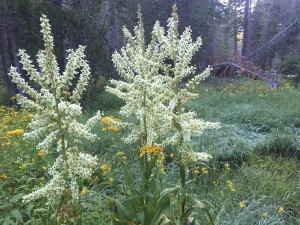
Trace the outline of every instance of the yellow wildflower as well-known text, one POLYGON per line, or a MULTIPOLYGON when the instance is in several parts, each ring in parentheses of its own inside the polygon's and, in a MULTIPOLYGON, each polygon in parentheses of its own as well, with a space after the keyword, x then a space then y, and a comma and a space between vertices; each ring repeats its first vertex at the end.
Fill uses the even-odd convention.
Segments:
POLYGON ((28 166, 24 164, 23 164, 19 166, 19 169, 23 169, 22 170, 26 168, 28 166))
POLYGON ((118 127, 114 126, 110 126, 102 128, 102 131, 111 131, 118 132, 120 129, 118 127))
POLYGON ((284 208, 283 207, 279 207, 277 212, 281 214, 282 213, 284 212, 284 208))
POLYGON ((230 190, 230 191, 235 192, 235 189, 233 184, 229 179, 227 182, 227 185, 230 190))
POLYGON ((109 174, 111 172, 112 168, 111 164, 103 164, 101 167, 102 171, 102 175, 105 176, 109 174))
POLYGON ((84 196, 85 195, 90 191, 85 187, 84 187, 80 193, 80 194, 84 196))
POLYGON ((47 155, 49 154, 49 150, 48 149, 46 150, 40 150, 38 154, 38 155, 42 157, 42 156, 47 155))
POLYGON ((71 94, 71 92, 65 91, 63 92, 65 96, 70 96, 71 94))
POLYGON ((244 208, 246 206, 245 203, 246 202, 241 201, 243 202, 239 202, 239 204, 240 208, 244 208))
POLYGON ((121 120, 112 116, 106 116, 101 119, 101 123, 106 125, 110 125, 101 129, 103 130, 101 131, 111 131, 118 132, 120 129, 113 124, 117 123, 121 122, 121 120))
POLYGON ((117 122, 115 123, 121 122, 121 120, 112 116, 106 116, 105 118, 104 116, 101 120, 101 123, 105 124, 109 124, 113 122, 117 122))
POLYGON ((8 178, 6 174, 4 174, 0 176, 0 179, 4 181, 6 181, 8 178))
POLYGON ((230 164, 229 163, 225 163, 224 166, 226 170, 230 170, 230 164))
POLYGON ((124 152, 121 151, 116 154, 119 158, 120 156, 121 161, 126 161, 127 159, 127 157, 126 157, 124 152))
POLYGON ((160 147, 155 144, 151 145, 153 146, 144 146, 140 148, 140 158, 141 158, 146 154, 148 156, 152 155, 157 156, 163 156, 163 148, 160 147))
POLYGON ((207 167, 206 169, 205 167, 201 169, 203 174, 208 174, 208 172, 207 167))
POLYGON ((95 164, 94 163, 90 163, 87 165, 91 168, 94 168, 95 166, 95 164))
POLYGON ((45 166, 42 167, 43 170, 47 170, 49 168, 45 166))
POLYGON ((112 177, 110 177, 109 180, 108 180, 111 185, 114 183, 114 178, 112 177))
POLYGON ((24 134, 24 130, 22 129, 16 129, 12 131, 8 131, 7 134, 10 135, 23 135, 24 134))
POLYGON ((201 174, 199 173, 201 172, 197 169, 196 169, 193 171, 195 175, 201 174))

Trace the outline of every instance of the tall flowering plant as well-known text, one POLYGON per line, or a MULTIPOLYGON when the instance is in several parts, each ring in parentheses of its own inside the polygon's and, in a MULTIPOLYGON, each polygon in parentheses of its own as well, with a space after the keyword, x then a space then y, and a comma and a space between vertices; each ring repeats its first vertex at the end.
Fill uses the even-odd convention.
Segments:
POLYGON ((186 112, 185 108, 191 99, 199 97, 193 91, 194 87, 202 80, 204 80, 210 73, 210 68, 208 68, 202 73, 195 76, 186 83, 182 80, 195 73, 196 68, 189 63, 196 51, 198 51, 202 43, 201 38, 198 38, 194 43, 191 37, 191 28, 186 28, 182 35, 179 37, 178 26, 178 17, 176 11, 176 6, 174 6, 172 17, 168 21, 168 30, 166 33, 163 27, 157 21, 153 29, 151 42, 146 46, 144 39, 144 29, 140 12, 138 15, 139 19, 139 24, 135 27, 133 35, 124 27, 124 34, 127 40, 127 45, 121 49, 121 52, 115 52, 113 56, 113 61, 115 66, 123 80, 110 80, 114 87, 107 87, 108 91, 115 94, 126 102, 125 106, 121 108, 120 114, 128 117, 133 116, 137 118, 138 123, 121 123, 121 125, 129 127, 131 132, 124 140, 129 143, 132 142, 137 142, 143 145, 152 145, 154 142, 163 146, 180 144, 182 147, 190 142, 191 137, 200 136, 205 129, 214 129, 219 127, 219 123, 206 122, 200 119, 195 119, 196 113, 192 111, 186 112))
MULTIPOLYGON (((200 136, 205 129, 219 129, 219 123, 206 122, 196 117, 196 113, 185 109, 190 100, 199 96, 192 91, 198 83, 209 75, 210 67, 202 73, 195 76, 186 83, 182 81, 189 76, 194 74, 196 69, 190 63, 193 56, 199 49, 202 43, 200 38, 193 42, 190 28, 186 28, 181 36, 178 31, 178 16, 174 5, 172 16, 168 21, 168 28, 167 32, 157 21, 154 26, 150 43, 146 44, 144 38, 144 29, 140 10, 138 14, 139 21, 132 34, 124 27, 124 34, 128 42, 121 50, 113 54, 113 62, 123 80, 111 80, 113 86, 106 89, 121 98, 126 102, 125 106, 121 108, 120 114, 128 118, 135 117, 136 123, 121 122, 120 125, 129 128, 130 134, 123 139, 128 143, 138 143, 140 147, 139 157, 141 164, 142 182, 141 191, 145 197, 149 191, 160 175, 156 170, 162 166, 163 154, 162 148, 173 145, 179 160, 180 174, 179 214, 181 222, 187 219, 192 210, 186 209, 185 185, 186 175, 186 169, 191 166, 190 162, 195 164, 210 160, 211 156, 204 152, 193 152, 190 138, 200 136)), ((150 204, 146 198, 142 200, 145 210, 150 204)), ((147 209, 142 214, 147 218, 147 209)))
POLYGON ((49 171, 49 175, 53 178, 44 186, 23 197, 23 202, 29 202, 43 197, 47 198, 49 203, 59 203, 62 207, 62 199, 66 199, 67 194, 73 203, 77 201, 79 197, 79 188, 78 181, 82 179, 86 179, 90 177, 92 173, 92 168, 88 165, 95 165, 97 157, 81 152, 77 145, 84 139, 92 141, 96 139, 96 135, 91 133, 92 127, 100 120, 101 116, 100 112, 90 119, 84 124, 78 122, 77 119, 82 113, 82 109, 79 103, 82 94, 88 82, 90 74, 90 69, 84 54, 84 47, 80 46, 77 50, 68 50, 67 62, 65 71, 61 75, 54 54, 54 49, 53 38, 51 32, 51 27, 47 18, 43 15, 41 18, 41 24, 45 50, 40 50, 37 56, 37 60, 39 67, 38 71, 34 66, 29 56, 23 49, 19 51, 23 68, 27 73, 29 79, 35 83, 34 87, 22 78, 15 68, 11 66, 10 74, 20 90, 29 96, 18 94, 17 99, 20 105, 33 113, 33 118, 30 124, 31 132, 25 133, 25 137, 35 140, 40 140, 37 149, 43 149, 56 148, 58 156, 49 171), (79 77, 76 84, 74 77, 79 77), (75 88, 71 91, 71 87, 75 85, 75 88))
POLYGON ((107 87, 108 91, 125 100, 126 104, 120 111, 121 114, 127 117, 135 116, 138 123, 122 123, 120 124, 129 128, 132 132, 123 140, 127 143, 137 142, 144 146, 159 142, 162 137, 166 136, 167 132, 171 129, 170 123, 164 123, 169 120, 170 112, 167 103, 168 99, 164 97, 169 94, 165 77, 159 75, 159 71, 164 60, 164 56, 161 53, 160 47, 157 43, 154 37, 148 46, 145 44, 144 35, 144 29, 141 14, 139 10, 138 14, 139 24, 134 29, 134 34, 132 34, 124 27, 123 32, 128 42, 126 46, 122 48, 120 53, 116 51, 113 55, 113 62, 120 75, 125 80, 110 80, 114 87, 107 87))

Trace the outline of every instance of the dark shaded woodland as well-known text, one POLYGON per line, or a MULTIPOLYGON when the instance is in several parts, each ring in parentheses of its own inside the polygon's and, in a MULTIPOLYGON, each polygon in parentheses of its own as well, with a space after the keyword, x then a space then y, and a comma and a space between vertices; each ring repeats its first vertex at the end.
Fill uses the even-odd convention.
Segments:
POLYGON ((70 48, 75 48, 79 45, 85 45, 87 57, 92 69, 93 83, 99 80, 106 80, 116 75, 110 59, 113 52, 119 50, 124 43, 122 27, 126 26, 131 30, 137 21, 136 14, 138 3, 142 9, 146 32, 146 39, 149 40, 152 28, 156 20, 160 20, 162 25, 166 25, 167 21, 171 14, 172 4, 177 3, 181 32, 187 25, 192 28, 194 37, 201 36, 203 40, 203 45, 200 51, 196 55, 193 62, 200 71, 208 65, 216 65, 226 62, 236 63, 242 67, 242 61, 251 61, 255 67, 267 71, 279 68, 286 58, 298 56, 300 52, 300 0, 291 0, 287 1, 277 0, 157 0, 150 1, 142 0, 12 0, 1 0, 0 5, 0 76, 9 96, 13 96, 17 91, 15 86, 11 81, 8 74, 11 65, 16 66, 26 80, 26 74, 22 71, 17 54, 19 49, 25 49, 33 58, 42 46, 39 19, 42 14, 46 14, 51 21, 56 47, 56 52, 60 68, 64 69, 66 50, 70 48))

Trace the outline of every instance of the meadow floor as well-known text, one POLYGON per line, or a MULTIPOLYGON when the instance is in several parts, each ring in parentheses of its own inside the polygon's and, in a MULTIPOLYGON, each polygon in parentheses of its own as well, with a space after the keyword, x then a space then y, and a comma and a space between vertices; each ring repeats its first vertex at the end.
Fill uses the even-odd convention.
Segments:
MULTIPOLYGON (((212 78, 199 87, 199 99, 193 100, 189 105, 204 121, 221 122, 221 128, 217 130, 206 131, 201 137, 193 140, 197 151, 210 153, 213 157, 210 162, 197 168, 199 172, 190 189, 191 195, 205 203, 215 223, 219 225, 227 225, 280 224, 295 225, 300 224, 300 88, 295 88, 288 82, 282 82, 279 89, 268 90, 266 82, 250 80, 231 80, 227 79, 217 80, 212 78)), ((37 150, 35 141, 23 140, 24 133, 29 130, 28 123, 33 115, 23 110, 13 107, 0 106, 0 224, 41 224, 57 212, 46 206, 44 200, 29 204, 22 203, 22 196, 43 185, 49 180, 48 170, 57 154, 53 149, 37 150)), ((81 148, 94 155, 99 155, 99 161, 92 179, 83 183, 84 187, 81 191, 81 200, 83 207, 83 224, 109 224, 110 215, 107 209, 107 201, 105 196, 113 196, 116 189, 121 186, 123 177, 119 176, 117 163, 114 157, 118 151, 123 151, 126 155, 132 172, 139 169, 135 158, 129 157, 136 146, 123 145, 121 138, 127 131, 102 131, 103 127, 99 120, 99 126, 94 130, 100 139, 93 143, 82 143, 81 148)), ((86 120, 93 112, 99 109, 107 116, 111 115, 123 119, 117 114, 123 102, 108 93, 91 95, 88 102, 82 103, 86 110, 82 120, 86 120)), ((177 168, 171 148, 166 148, 165 152, 166 158, 162 186, 173 185, 178 180, 175 176, 177 168)), ((196 209, 192 215, 199 224, 211 224, 201 209, 196 209)), ((191 168, 191 175, 197 169, 191 168)))

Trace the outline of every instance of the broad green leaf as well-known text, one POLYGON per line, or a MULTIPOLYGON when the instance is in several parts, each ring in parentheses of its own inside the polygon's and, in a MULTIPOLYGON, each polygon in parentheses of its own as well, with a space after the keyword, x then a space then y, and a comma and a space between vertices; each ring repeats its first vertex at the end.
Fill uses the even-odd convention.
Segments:
POLYGON ((13 217, 17 219, 17 221, 19 221, 23 223, 23 220, 21 212, 17 209, 12 209, 14 210, 10 211, 10 213, 13 217))
POLYGON ((22 200, 23 194, 24 193, 18 193, 18 194, 13 196, 9 201, 9 202, 13 203, 17 203, 21 198, 22 200))

